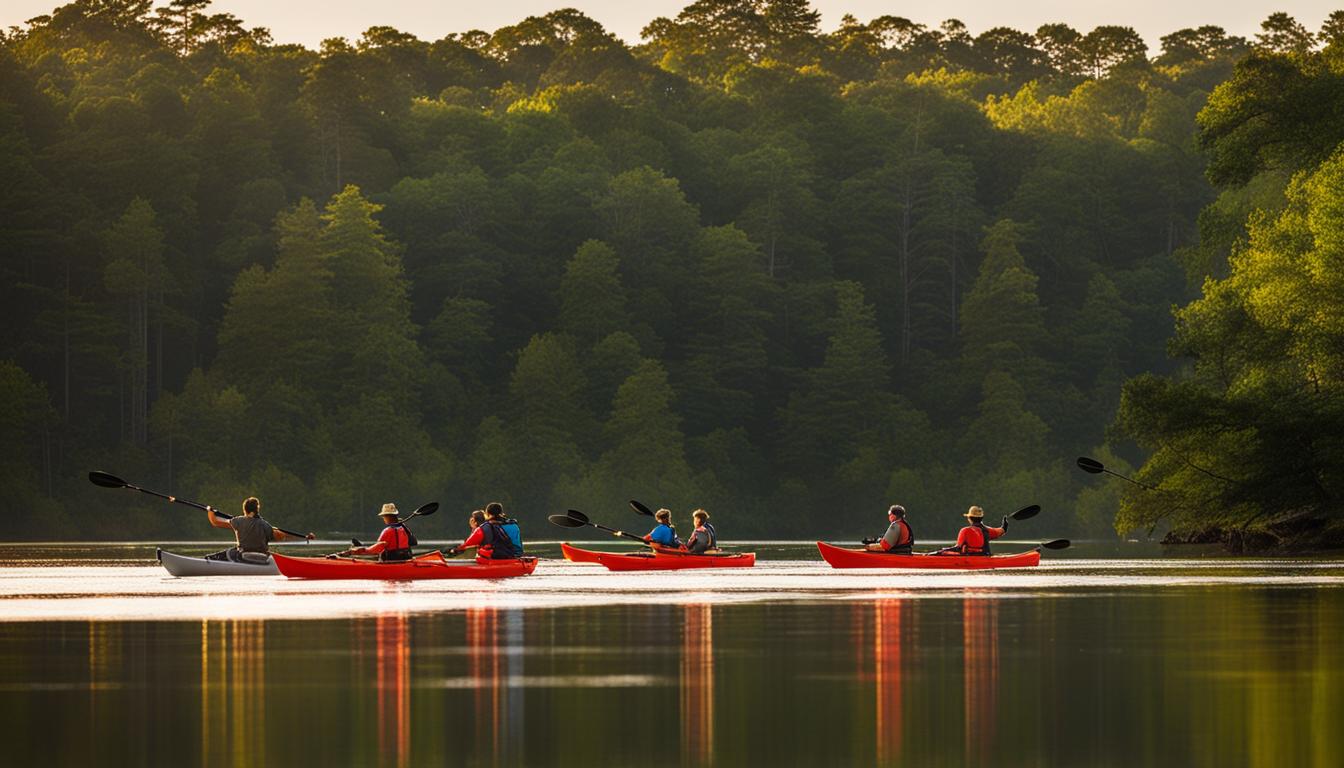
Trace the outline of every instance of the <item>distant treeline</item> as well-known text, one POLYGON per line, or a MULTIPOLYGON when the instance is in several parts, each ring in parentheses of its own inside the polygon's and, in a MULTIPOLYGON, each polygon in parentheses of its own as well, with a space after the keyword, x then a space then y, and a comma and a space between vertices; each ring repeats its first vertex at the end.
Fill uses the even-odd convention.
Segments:
POLYGON ((1330 158, 1339 136, 1342 12, 1315 35, 1284 14, 1271 15, 1253 41, 1208 26, 1170 33, 1155 57, 1129 27, 992 29, 973 37, 957 19, 933 29, 891 15, 825 32, 805 0, 703 0, 649 24, 632 47, 574 9, 428 42, 384 26, 310 50, 285 44, 200 0, 79 0, 0 36, 0 264, 6 332, 0 343, 0 538, 202 535, 202 521, 83 481, 93 467, 222 507, 254 493, 281 525, 323 531, 373 528, 377 504, 437 501, 464 512, 498 498, 542 536, 544 515, 571 507, 635 526, 624 501, 713 511, 725 537, 853 534, 882 527, 886 504, 905 503, 923 535, 947 534, 970 502, 1000 513, 1039 502, 1042 532, 1088 534, 1206 525, 1209 511, 1244 519, 1287 496, 1234 494, 1187 467, 1242 483, 1318 484, 1323 494, 1290 503, 1323 510, 1339 487, 1338 436, 1269 463, 1317 417, 1323 396, 1339 415, 1339 324, 1323 307, 1254 311, 1227 301, 1309 300, 1307 268, 1245 265, 1258 253, 1310 252, 1313 216, 1334 215, 1340 184, 1290 176, 1330 158), (1072 469, 1077 454, 1092 453, 1123 472, 1152 454, 1144 473, 1168 494, 1141 498, 1072 469), (1181 312, 1175 351, 1198 360, 1192 368, 1166 356, 1173 312, 1211 276, 1218 293, 1181 312), (1294 377, 1327 390, 1314 399, 1284 396, 1294 377), (1320 321, 1323 336, 1299 339, 1294 323, 1320 321), (1253 287, 1271 278, 1287 281, 1264 297, 1253 287))

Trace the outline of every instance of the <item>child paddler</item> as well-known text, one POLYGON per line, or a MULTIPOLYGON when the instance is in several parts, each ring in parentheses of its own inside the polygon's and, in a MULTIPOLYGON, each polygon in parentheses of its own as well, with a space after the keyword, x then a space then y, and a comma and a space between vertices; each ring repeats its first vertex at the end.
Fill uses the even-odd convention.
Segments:
POLYGON ((378 515, 386 525, 375 544, 348 550, 345 554, 362 555, 377 555, 380 561, 389 562, 407 561, 413 558, 412 548, 417 542, 415 537, 400 519, 398 509, 394 503, 389 502, 383 505, 378 515))
POLYGON ((965 516, 968 524, 962 528, 954 545, 932 554, 939 555, 960 555, 991 556, 990 541, 1004 535, 1008 525, 1008 517, 1004 518, 1000 527, 986 527, 983 523, 984 512, 980 506, 971 506, 965 516))
POLYGON ((891 506, 888 511, 889 526, 881 538, 876 541, 865 539, 864 543, 867 550, 895 554, 911 555, 914 542, 912 529, 906 520, 906 509, 901 505, 897 504, 891 506))
POLYGON ((671 522, 671 513, 669 509, 663 508, 657 511, 654 516, 657 524, 653 530, 643 538, 647 542, 668 548, 682 548, 682 542, 675 532, 675 528, 671 522))
POLYGON ((716 532, 714 528, 709 522, 709 513, 702 509, 697 509, 692 514, 695 527, 685 546, 686 550, 692 554, 703 554, 709 551, 718 549, 716 532))
MULTIPOLYGON (((207 519, 213 527, 232 530, 235 534, 236 546, 207 556, 207 560, 265 563, 269 555, 268 545, 270 541, 278 541, 295 538, 275 528, 260 516, 260 500, 255 497, 248 497, 242 504, 243 515, 233 517, 227 520, 219 518, 212 507, 206 507, 207 519)), ((308 533, 305 538, 311 540, 315 537, 313 533, 308 533)))

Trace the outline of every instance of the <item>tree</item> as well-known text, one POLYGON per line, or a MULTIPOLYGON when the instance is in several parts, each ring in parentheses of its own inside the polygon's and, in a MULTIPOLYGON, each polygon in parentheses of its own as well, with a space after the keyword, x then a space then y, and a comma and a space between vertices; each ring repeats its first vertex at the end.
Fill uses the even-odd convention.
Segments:
POLYGON ((152 303, 162 307, 163 292, 167 287, 166 270, 163 261, 163 234, 156 225, 154 209, 145 199, 136 198, 112 227, 105 234, 107 259, 104 276, 108 291, 124 298, 127 304, 127 343, 122 365, 126 373, 123 421, 124 426, 123 439, 141 447, 147 443, 147 420, 150 395, 150 319, 152 303))
POLYGON ((1261 23, 1262 32, 1256 35, 1257 47, 1273 52, 1282 53, 1306 54, 1312 47, 1316 39, 1308 30, 1287 13, 1275 11, 1261 23))
POLYGON ((568 264, 560 285, 560 327, 586 347, 614 332, 628 326, 625 295, 618 272, 619 259, 611 248, 600 241, 592 240, 583 243, 568 264))
POLYGON ((1037 277, 1027 266, 1017 247, 1022 235, 1020 226, 1009 220, 1000 220, 987 229, 981 248, 985 255, 975 282, 965 297, 961 313, 961 331, 963 361, 968 376, 980 377, 994 370, 1010 373, 1027 387, 1033 387, 1042 381, 1043 373, 1040 351, 1047 338, 1044 322, 1044 313, 1036 293, 1037 277))

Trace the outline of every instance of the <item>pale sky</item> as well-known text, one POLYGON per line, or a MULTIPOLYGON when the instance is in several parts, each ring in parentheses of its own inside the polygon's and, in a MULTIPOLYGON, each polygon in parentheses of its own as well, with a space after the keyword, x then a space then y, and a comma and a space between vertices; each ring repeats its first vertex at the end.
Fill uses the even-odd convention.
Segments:
MULTIPOLYGON (((268 26, 277 42, 297 42, 315 48, 323 38, 342 36, 354 40, 371 25, 391 26, 426 40, 437 40, 448 33, 479 29, 488 31, 563 7, 576 7, 631 44, 639 42, 639 30, 656 16, 673 16, 691 0, 387 0, 216 0, 210 10, 235 14, 249 26, 268 26)), ((1102 24, 1119 24, 1136 28, 1156 53, 1160 36, 1181 28, 1214 23, 1231 33, 1249 37, 1259 30, 1259 22, 1274 11, 1287 11, 1314 33, 1328 14, 1344 6, 1344 0, 1129 0, 1125 2, 1086 0, 947 0, 911 3, 888 0, 813 0, 813 6, 822 12, 824 31, 836 29, 843 14, 851 13, 863 21, 885 14, 902 16, 933 27, 948 17, 962 19, 973 35, 995 26, 1008 26, 1032 33, 1042 23, 1061 21, 1085 31, 1102 24)), ((18 25, 61 4, 56 0, 0 0, 0 26, 18 25)))

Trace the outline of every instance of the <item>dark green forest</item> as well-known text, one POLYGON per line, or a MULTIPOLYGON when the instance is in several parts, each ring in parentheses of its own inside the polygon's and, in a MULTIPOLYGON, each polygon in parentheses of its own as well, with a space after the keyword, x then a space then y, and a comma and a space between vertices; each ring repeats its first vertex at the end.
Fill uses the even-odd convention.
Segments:
MULTIPOLYGON (((702 0, 648 24, 638 45, 621 41, 575 9, 560 10, 491 32, 452 32, 432 42, 383 26, 312 49, 284 43, 201 0, 78 0, 0 36, 0 250, 5 332, 0 340, 0 538, 202 536, 199 516, 93 487, 83 477, 92 468, 230 510, 254 493, 279 525, 321 531, 374 529, 377 504, 435 501, 462 512, 499 498, 539 537, 547 514, 571 507, 637 526, 624 500, 712 512, 724 538, 856 535, 881 529, 887 504, 904 503, 921 536, 948 535, 971 502, 996 515, 1039 502, 1051 533, 1104 536, 1264 525, 1283 515, 1338 522, 1344 470, 1344 308, 1344 11, 1315 33, 1279 12, 1250 40, 1212 26, 1172 31, 1154 53, 1130 27, 993 29, 974 36, 955 18, 934 29, 890 15, 825 31, 806 0, 702 0), (1075 456, 1088 453, 1159 488, 1135 491, 1076 471, 1075 456)), ((457 534, 466 517, 450 514, 426 533, 457 534)))

